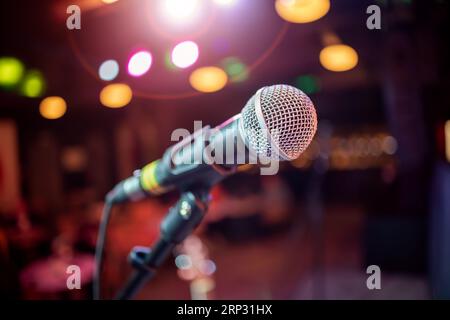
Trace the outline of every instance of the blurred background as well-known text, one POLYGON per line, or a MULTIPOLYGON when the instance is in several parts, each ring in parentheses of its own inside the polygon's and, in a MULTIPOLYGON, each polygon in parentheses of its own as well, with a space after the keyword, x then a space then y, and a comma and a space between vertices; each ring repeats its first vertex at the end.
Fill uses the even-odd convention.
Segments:
MULTIPOLYGON (((15 299, 91 299, 93 255, 104 195, 120 180, 129 176, 134 170, 159 157, 172 142, 170 133, 178 127, 193 131, 194 119, 215 126, 240 111, 248 99, 262 86, 280 83, 294 85, 310 96, 318 111, 319 127, 314 141, 299 159, 282 165, 277 176, 263 176, 251 169, 229 178, 212 190, 213 201, 206 218, 194 235, 181 244, 156 276, 138 295, 138 299, 450 299, 450 187, 449 2, 444 0, 263 0, 45 0, 0 2, 0 296, 15 299), (66 289, 66 267, 75 264, 81 267, 81 290, 66 289), (366 269, 372 264, 381 268, 381 290, 368 290, 366 269)), ((159 223, 177 197, 176 193, 116 208, 109 228, 102 279, 103 296, 110 299, 131 271, 126 258, 133 245, 151 245, 158 235, 159 223)))

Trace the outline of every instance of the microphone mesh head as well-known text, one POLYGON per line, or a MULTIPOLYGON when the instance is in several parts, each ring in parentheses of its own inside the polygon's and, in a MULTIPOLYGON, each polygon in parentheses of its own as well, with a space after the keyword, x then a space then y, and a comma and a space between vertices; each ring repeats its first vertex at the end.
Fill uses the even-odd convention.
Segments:
POLYGON ((291 86, 282 84, 261 88, 246 104, 241 113, 242 117, 240 129, 249 149, 259 156, 267 159, 280 160, 292 160, 298 158, 302 152, 306 149, 312 140, 316 131, 317 125, 317 115, 313 104, 307 95, 300 90, 291 86))

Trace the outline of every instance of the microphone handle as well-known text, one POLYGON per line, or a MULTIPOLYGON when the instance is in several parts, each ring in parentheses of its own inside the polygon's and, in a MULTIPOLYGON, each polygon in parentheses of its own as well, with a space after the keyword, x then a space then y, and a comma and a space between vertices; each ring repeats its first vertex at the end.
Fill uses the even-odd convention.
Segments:
POLYGON ((114 204, 140 200, 150 195, 159 195, 176 188, 182 191, 200 188, 210 188, 226 176, 235 172, 238 165, 238 158, 242 156, 238 151, 244 149, 245 156, 249 153, 239 132, 238 125, 239 118, 235 117, 214 129, 207 126, 188 136, 167 150, 161 159, 156 160, 137 171, 130 177, 117 184, 111 192, 109 192, 106 199, 114 204), (222 148, 222 155, 227 156, 227 144, 231 138, 234 142, 234 148, 231 163, 216 164, 213 158, 204 159, 205 140, 217 148, 222 148), (237 148, 240 143, 243 147, 241 149, 237 148))

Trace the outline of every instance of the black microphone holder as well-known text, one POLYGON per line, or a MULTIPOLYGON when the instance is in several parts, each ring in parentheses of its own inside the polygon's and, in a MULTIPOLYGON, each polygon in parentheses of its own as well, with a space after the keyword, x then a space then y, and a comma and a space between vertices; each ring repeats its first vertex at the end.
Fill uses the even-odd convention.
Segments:
POLYGON ((124 286, 119 292, 115 299, 120 300, 127 300, 133 298, 143 285, 153 278, 157 270, 164 262, 171 253, 175 246, 184 240, 199 224, 203 218, 207 210, 210 199, 209 189, 203 188, 193 191, 186 191, 182 193, 177 203, 171 208, 161 224, 160 236, 153 247, 134 247, 129 254, 128 259, 134 270, 124 286))

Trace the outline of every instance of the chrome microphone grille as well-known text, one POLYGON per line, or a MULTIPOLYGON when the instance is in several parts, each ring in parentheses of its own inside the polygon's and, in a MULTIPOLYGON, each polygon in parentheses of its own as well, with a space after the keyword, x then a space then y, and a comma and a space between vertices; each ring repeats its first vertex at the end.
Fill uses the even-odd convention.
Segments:
POLYGON ((262 88, 250 99, 242 110, 240 127, 241 133, 246 141, 248 148, 260 157, 276 160, 292 160, 298 158, 302 152, 306 149, 312 140, 317 128, 317 115, 313 104, 307 95, 300 90, 291 86, 282 84, 262 88))

